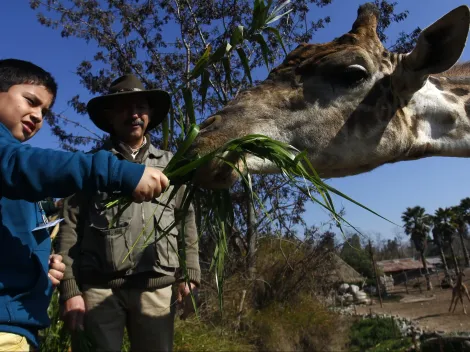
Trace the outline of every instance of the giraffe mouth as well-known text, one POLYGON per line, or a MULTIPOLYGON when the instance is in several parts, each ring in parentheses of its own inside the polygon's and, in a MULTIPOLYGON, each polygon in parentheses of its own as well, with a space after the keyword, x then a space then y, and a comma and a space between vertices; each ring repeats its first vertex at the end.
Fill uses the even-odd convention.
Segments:
MULTIPOLYGON (((226 189, 231 187, 240 177, 239 173, 230 165, 218 158, 209 161, 198 169, 194 177, 195 184, 204 189, 226 189)), ((236 153, 227 153, 222 157, 232 165, 236 165, 241 172, 243 172, 243 166, 240 162, 240 156, 236 153)))

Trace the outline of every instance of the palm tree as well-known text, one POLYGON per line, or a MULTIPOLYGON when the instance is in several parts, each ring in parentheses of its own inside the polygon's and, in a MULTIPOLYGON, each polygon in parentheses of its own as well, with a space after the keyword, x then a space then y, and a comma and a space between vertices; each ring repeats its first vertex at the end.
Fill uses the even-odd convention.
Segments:
POLYGON ((441 257, 445 272, 446 277, 452 285, 452 280, 450 276, 443 249, 444 241, 448 242, 450 246, 453 260, 456 272, 458 273, 458 268, 457 263, 453 249, 452 244, 452 238, 456 231, 454 225, 453 227, 452 218, 453 214, 450 208, 443 209, 443 208, 437 209, 433 218, 434 226, 432 232, 433 234, 434 242, 439 248, 441 257))
POLYGON ((461 199, 458 208, 460 213, 461 223, 459 229, 459 233, 460 241, 462 244, 462 249, 465 260, 465 266, 470 268, 470 258, 468 254, 467 246, 465 244, 464 238, 467 237, 468 232, 467 225, 470 224, 470 199, 468 196, 467 198, 461 199))
POLYGON ((458 206, 452 207, 455 215, 454 219, 460 239, 466 267, 470 267, 470 259, 468 251, 465 244, 464 238, 467 237, 468 231, 467 226, 470 222, 470 198, 468 197, 461 200, 458 206))
POLYGON ((427 265, 424 254, 424 251, 426 247, 428 234, 429 234, 432 222, 431 216, 425 213, 425 208, 418 206, 412 208, 408 207, 402 215, 402 221, 404 222, 405 232, 406 234, 410 235, 416 249, 420 254, 424 269, 427 286, 427 290, 432 290, 432 285, 429 276, 427 265))

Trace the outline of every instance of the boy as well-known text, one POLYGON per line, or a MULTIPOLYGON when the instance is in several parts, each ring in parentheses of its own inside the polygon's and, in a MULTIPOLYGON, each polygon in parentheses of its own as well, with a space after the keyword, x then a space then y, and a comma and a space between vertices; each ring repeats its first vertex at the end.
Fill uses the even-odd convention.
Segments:
POLYGON ((52 283, 48 276, 51 245, 47 229, 36 228, 44 224, 43 217, 36 202, 48 197, 65 197, 79 191, 92 195, 95 191, 118 192, 123 196, 130 196, 137 202, 149 201, 159 196, 163 189, 168 186, 168 179, 158 170, 135 163, 119 160, 109 152, 101 151, 94 154, 74 153, 35 148, 21 143, 33 137, 42 127, 44 114, 53 106, 58 86, 50 74, 32 63, 14 59, 0 60, 0 267, 0 351, 31 350, 38 345, 37 332, 50 324, 47 311, 52 291, 52 283))

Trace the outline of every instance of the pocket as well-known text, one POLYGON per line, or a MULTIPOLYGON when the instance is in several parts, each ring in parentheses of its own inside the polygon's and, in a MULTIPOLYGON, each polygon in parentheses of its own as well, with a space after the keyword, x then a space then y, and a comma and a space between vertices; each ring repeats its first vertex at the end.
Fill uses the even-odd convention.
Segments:
POLYGON ((100 272, 107 274, 128 270, 133 267, 132 256, 127 256, 130 250, 131 244, 129 245, 126 234, 130 229, 130 224, 126 224, 123 226, 117 227, 110 229, 103 229, 90 225, 93 234, 90 245, 94 248, 95 256, 101 263, 100 272))
POLYGON ((110 274, 131 269, 133 265, 132 255, 126 258, 132 244, 129 245, 129 241, 128 237, 130 236, 132 216, 134 211, 134 205, 130 206, 115 219, 116 216, 121 210, 119 206, 104 210, 99 207, 108 201, 106 193, 99 193, 92 198, 88 211, 88 225, 90 229, 82 239, 82 250, 91 261, 85 266, 90 266, 95 270, 103 274, 110 274), (118 220, 113 223, 110 229, 110 225, 113 219, 118 220))
POLYGON ((163 216, 155 215, 155 226, 158 231, 156 231, 156 236, 155 249, 157 253, 158 259, 160 265, 173 268, 179 268, 178 247, 178 232, 175 226, 171 227, 173 223, 174 217, 165 211, 163 216))

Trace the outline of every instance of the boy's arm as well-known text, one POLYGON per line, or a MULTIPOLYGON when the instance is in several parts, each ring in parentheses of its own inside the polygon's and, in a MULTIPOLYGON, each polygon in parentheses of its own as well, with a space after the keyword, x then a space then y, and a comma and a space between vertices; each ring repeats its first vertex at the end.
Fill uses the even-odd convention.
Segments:
POLYGON ((78 225, 80 213, 80 203, 82 203, 78 194, 74 194, 74 195, 65 199, 64 204, 60 213, 64 220, 61 222, 59 231, 54 241, 54 247, 55 253, 60 254, 63 258, 63 262, 66 266, 65 272, 59 288, 61 301, 65 301, 73 297, 81 294, 81 292, 75 278, 74 270, 78 263, 74 263, 75 258, 79 258, 81 242, 79 238, 81 235, 81 231, 78 225))
POLYGON ((107 192, 120 191, 125 196, 130 196, 138 184, 143 174, 145 167, 144 165, 118 160, 111 152, 101 151, 94 154, 76 153, 37 148, 18 142, 11 134, 4 125, 0 123, 0 195, 12 199, 22 199, 30 201, 38 201, 50 196, 60 198, 68 196, 78 191, 93 193, 99 190, 107 192))
POLYGON ((198 236, 194 208, 191 203, 185 218, 183 220, 182 208, 182 198, 184 194, 185 186, 182 186, 179 190, 176 196, 176 202, 175 217, 176 227, 179 233, 181 233, 182 225, 184 220, 185 226, 185 237, 184 239, 185 243, 186 261, 188 274, 190 281, 194 282, 199 287, 201 280, 201 273, 199 261, 199 257, 198 236))

